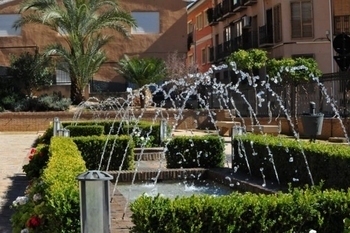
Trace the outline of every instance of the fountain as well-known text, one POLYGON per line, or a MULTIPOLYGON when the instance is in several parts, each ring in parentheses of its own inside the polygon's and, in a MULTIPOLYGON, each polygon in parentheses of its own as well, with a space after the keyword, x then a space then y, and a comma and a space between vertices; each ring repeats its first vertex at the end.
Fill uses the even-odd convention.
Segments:
MULTIPOLYGON (((150 138, 152 127, 145 133, 144 143, 137 149, 141 156, 137 157, 135 170, 131 172, 128 185, 124 186, 125 182, 120 182, 122 172, 121 165, 119 171, 109 171, 109 163, 105 166, 110 173, 114 174, 115 180, 112 195, 112 202, 117 191, 122 192, 127 200, 124 210, 124 217, 127 205, 143 192, 153 195, 161 193, 161 183, 166 184, 166 190, 172 189, 188 181, 185 177, 181 177, 182 181, 176 181, 175 183, 159 182, 161 173, 166 170, 164 153, 167 153, 167 146, 173 136, 181 129, 183 134, 194 136, 197 129, 201 128, 203 132, 220 133, 219 121, 216 108, 227 112, 230 117, 234 115, 241 126, 235 125, 232 130, 232 135, 244 134, 249 126, 256 126, 253 131, 259 134, 264 134, 262 125, 269 124, 273 121, 278 123, 279 133, 283 133, 280 113, 282 113, 291 130, 293 137, 298 141, 300 140, 299 133, 296 129, 291 118, 290 112, 286 107, 282 97, 278 95, 274 88, 281 89, 281 87, 263 80, 258 83, 252 82, 252 78, 246 73, 235 69, 233 64, 233 73, 238 76, 237 82, 224 82, 212 77, 215 71, 225 70, 229 72, 229 67, 225 65, 214 67, 204 74, 193 74, 178 80, 170 80, 160 85, 156 84, 150 84, 142 88, 152 88, 154 94, 161 92, 164 96, 164 100, 157 104, 141 109, 133 105, 133 101, 139 94, 140 90, 134 93, 129 89, 124 97, 111 98, 101 101, 90 99, 78 106, 73 121, 77 123, 81 114, 87 108, 93 112, 93 117, 95 121, 108 119, 114 121, 118 120, 122 123, 116 131, 110 131, 107 137, 119 133, 122 124, 130 125, 129 135, 136 136, 139 132, 138 123, 142 120, 147 120, 154 126, 157 122, 161 122, 161 131, 162 142, 161 146, 163 155, 158 157, 156 161, 152 163, 153 167, 151 180, 151 184, 140 184, 137 180, 137 174, 146 172, 143 168, 142 154, 147 150, 146 145, 150 138), (186 102, 190 100, 190 96, 196 96, 201 109, 186 110, 186 102), (254 112, 252 105, 256 102, 259 109, 259 114, 266 114, 268 119, 262 119, 254 112), (257 96, 252 96, 247 87, 255 86, 257 90, 257 96), (190 115, 193 121, 188 121, 190 115), (167 125, 169 132, 165 131, 167 125), (181 102, 177 97, 181 96, 181 102)), ((238 178, 240 168, 227 163, 228 174, 220 182, 233 186, 239 186, 238 178)), ((264 168, 260 167, 261 179, 255 187, 259 186, 262 190, 276 184, 265 179, 264 168)), ((302 151, 304 162, 309 174, 312 186, 314 183, 305 154, 302 151)), ((113 153, 105 150, 101 155, 100 170, 104 156, 109 156, 109 162, 113 153)), ((268 145, 266 146, 269 153, 268 161, 274 166, 274 157, 268 145)), ((277 186, 279 182, 279 175, 276 168, 274 167, 277 186)), ((242 157, 246 156, 244 148, 237 153, 242 157)), ((320 131, 308 135, 314 140, 320 131)), ((326 93, 326 88, 317 82, 320 89, 326 93)), ((254 150, 253 141, 251 146, 255 154, 260 153, 254 150)), ((249 169, 249 162, 246 158, 246 164, 249 169)), ((186 192, 182 188, 182 195, 186 192)), ((347 138, 346 132, 344 127, 345 137, 347 138)), ((229 141, 227 149, 231 146, 229 141)), ((181 171, 187 171, 180 167, 181 171)), ((204 155, 198 153, 199 157, 204 155)), ((315 76, 314 80, 319 81, 315 76)), ((313 109, 310 113, 314 114, 313 109)), ((191 176, 191 170, 188 175, 191 176)), ((179 195, 174 193, 170 195, 179 195)))

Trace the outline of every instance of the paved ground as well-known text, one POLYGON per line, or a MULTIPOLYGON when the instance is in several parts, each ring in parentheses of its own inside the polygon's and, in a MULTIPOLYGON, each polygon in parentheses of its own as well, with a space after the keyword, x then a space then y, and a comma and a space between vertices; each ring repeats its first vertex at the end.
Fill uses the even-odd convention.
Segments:
POLYGON ((19 196, 23 196, 26 185, 27 186, 28 182, 22 170, 22 166, 28 162, 27 154, 35 141, 39 135, 37 132, 15 133, 0 133, 0 233, 11 233, 10 217, 12 213, 10 206, 15 199, 19 196))
MULTIPOLYGON (((22 166, 28 162, 28 153, 35 141, 41 133, 37 132, 23 132, 19 133, 7 132, 0 132, 0 233, 12 233, 10 218, 12 214, 12 210, 10 207, 13 201, 19 196, 23 196, 28 182, 22 170, 22 166)), ((118 195, 116 203, 112 204, 112 209, 116 209, 112 213, 113 217, 112 222, 121 219, 121 214, 123 214, 125 205, 122 196, 118 195)), ((119 228, 118 232, 129 232, 127 228, 130 226, 131 219, 127 216, 123 221, 118 221, 119 228)), ((183 130, 174 132, 174 135, 202 135, 206 133, 195 131, 184 131, 183 130)), ((140 166, 144 168, 159 168, 159 162, 143 162, 140 166)), ((227 159, 230 162, 231 147, 230 143, 226 143, 226 149, 225 151, 227 159)), ((230 138, 225 138, 225 141, 229 142, 230 138)), ((225 166, 231 166, 228 161, 225 166)), ((126 215, 131 215, 127 211, 126 215)))

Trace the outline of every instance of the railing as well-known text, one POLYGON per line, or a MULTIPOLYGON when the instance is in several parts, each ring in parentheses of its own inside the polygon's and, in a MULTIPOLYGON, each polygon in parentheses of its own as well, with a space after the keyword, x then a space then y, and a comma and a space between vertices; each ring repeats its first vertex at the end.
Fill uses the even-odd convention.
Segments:
MULTIPOLYGON (((299 84, 297 87, 297 96, 295 96, 295 86, 291 85, 283 85, 271 84, 271 88, 274 92, 274 96, 266 90, 264 86, 258 85, 257 90, 257 94, 261 91, 265 93, 263 97, 265 100, 258 109, 259 116, 277 116, 279 115, 284 117, 286 112, 290 115, 294 115, 295 111, 295 101, 297 101, 297 115, 301 115, 304 113, 309 111, 309 103, 312 101, 316 103, 317 109, 316 111, 324 113, 326 117, 331 117, 336 116, 336 110, 340 116, 350 116, 350 98, 346 96, 347 91, 350 87, 350 73, 343 72, 341 73, 336 73, 323 75, 320 79, 320 84, 314 81, 304 84, 299 84), (323 85, 326 90, 325 94, 322 90, 323 85)), ((256 97, 252 87, 243 82, 238 89, 242 94, 232 92, 230 95, 235 101, 235 107, 240 110, 241 116, 249 116, 247 101, 252 106, 255 106, 256 97), (242 97, 243 94, 247 102, 242 97)))
POLYGON ((233 1, 231 0, 223 0, 222 5, 222 7, 223 15, 227 15, 231 13, 233 13, 233 1))
POLYGON ((242 4, 246 6, 256 4, 257 2, 257 0, 242 0, 242 4))
POLYGON ((209 60, 210 62, 214 62, 215 60, 215 48, 214 47, 210 47, 209 50, 209 60))

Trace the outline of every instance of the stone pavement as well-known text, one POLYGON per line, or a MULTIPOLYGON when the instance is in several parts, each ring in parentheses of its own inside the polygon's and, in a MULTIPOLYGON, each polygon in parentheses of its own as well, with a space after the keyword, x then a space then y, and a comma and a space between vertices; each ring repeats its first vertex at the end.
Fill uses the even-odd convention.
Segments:
POLYGON ((28 182, 22 170, 22 166, 28 162, 27 155, 36 139, 38 138, 39 134, 38 132, 23 132, 19 133, 7 132, 0 132, 0 233, 12 233, 10 218, 12 214, 12 210, 10 207, 13 201, 19 196, 23 196, 28 182))

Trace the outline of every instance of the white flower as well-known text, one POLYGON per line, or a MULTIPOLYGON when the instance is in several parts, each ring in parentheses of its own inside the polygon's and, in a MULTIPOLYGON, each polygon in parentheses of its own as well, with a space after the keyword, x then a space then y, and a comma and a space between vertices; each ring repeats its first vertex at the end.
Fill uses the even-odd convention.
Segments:
POLYGON ((12 204, 15 206, 19 205, 23 205, 27 203, 28 201, 28 197, 26 196, 21 196, 17 197, 15 201, 14 200, 12 204))
POLYGON ((29 231, 26 227, 25 229, 22 229, 20 233, 29 233, 29 231))
POLYGON ((311 233, 317 233, 317 231, 312 229, 308 232, 311 233))
POLYGON ((146 139, 142 136, 141 138, 140 136, 140 140, 143 141, 146 139))
POLYGON ((38 201, 42 199, 41 195, 38 193, 36 194, 34 194, 33 197, 34 202, 38 201))

